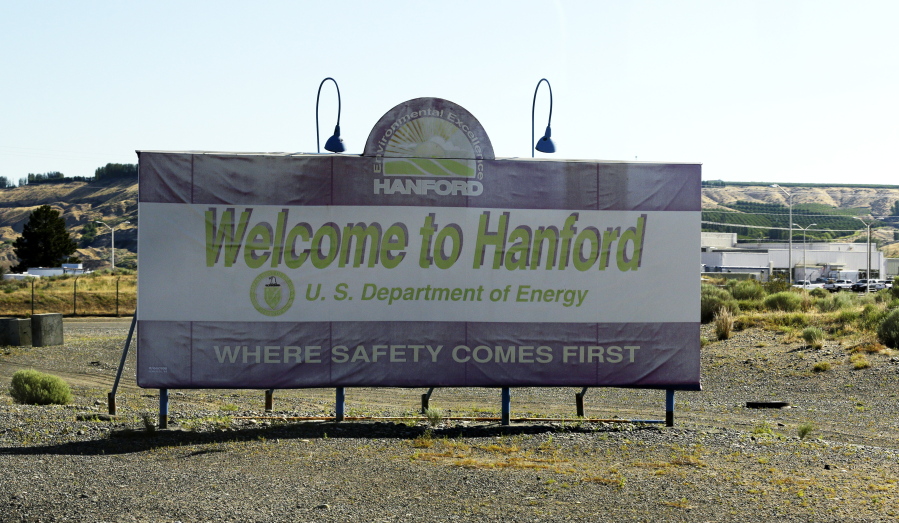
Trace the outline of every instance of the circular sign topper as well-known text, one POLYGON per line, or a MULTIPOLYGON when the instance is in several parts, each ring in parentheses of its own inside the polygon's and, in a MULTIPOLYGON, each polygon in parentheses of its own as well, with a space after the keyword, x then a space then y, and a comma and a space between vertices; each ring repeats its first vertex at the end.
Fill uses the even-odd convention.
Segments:
POLYGON ((366 143, 363 155, 375 157, 374 169, 376 173, 386 176, 439 177, 448 178, 483 179, 484 160, 495 160, 492 145, 484 129, 474 116, 465 109, 447 100, 436 98, 417 98, 395 106, 383 116, 373 128, 366 143))

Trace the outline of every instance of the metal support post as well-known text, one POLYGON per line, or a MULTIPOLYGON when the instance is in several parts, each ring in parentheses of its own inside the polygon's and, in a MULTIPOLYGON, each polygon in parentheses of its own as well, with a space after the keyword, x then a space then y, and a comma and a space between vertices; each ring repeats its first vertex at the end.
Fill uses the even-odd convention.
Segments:
POLYGON ((169 399, 168 389, 163 388, 159 390, 159 398, 160 404, 159 411, 159 429, 166 429, 168 425, 169 399))
POLYGON ((511 395, 509 387, 502 387, 501 414, 501 424, 505 426, 510 425, 511 421, 511 395))
POLYGON ((665 424, 669 427, 673 427, 674 425, 675 391, 672 389, 668 389, 666 392, 666 413, 665 424))
POLYGON ((429 401, 430 397, 435 389, 434 387, 430 387, 427 393, 421 395, 421 413, 424 415, 429 408, 429 401))
POLYGON ((108 395, 108 407, 110 415, 116 415, 116 394, 120 379, 125 365, 128 352, 136 324, 137 313, 135 309, 135 313, 125 343, 122 355, 112 390, 108 395))
POLYGON ((345 415, 345 387, 337 387, 336 390, 335 420, 335 421, 340 422, 344 421, 345 415))
POLYGON ((584 410, 584 398, 589 387, 583 387, 581 392, 575 394, 576 404, 576 413, 577 417, 585 417, 584 410))
POLYGON ((274 389, 269 389, 265 391, 265 412, 271 412, 273 409, 273 395, 274 389))

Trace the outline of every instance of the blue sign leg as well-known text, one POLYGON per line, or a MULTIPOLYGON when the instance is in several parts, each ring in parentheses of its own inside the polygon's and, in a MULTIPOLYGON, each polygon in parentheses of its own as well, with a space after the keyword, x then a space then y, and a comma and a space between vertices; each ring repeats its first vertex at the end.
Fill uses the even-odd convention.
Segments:
POLYGON ((502 403, 501 424, 505 426, 511 425, 510 424, 511 398, 510 389, 511 388, 505 387, 502 390, 502 403))
POLYGON ((337 387, 336 390, 335 420, 335 421, 340 422, 344 421, 345 415, 345 387, 337 387))
POLYGON ((666 390, 666 426, 670 427, 674 427, 674 412, 675 404, 674 395, 675 391, 671 389, 666 390))
POLYGON ((159 398, 160 404, 159 411, 159 429, 166 429, 168 424, 169 402, 169 398, 168 389, 163 388, 159 390, 159 398))

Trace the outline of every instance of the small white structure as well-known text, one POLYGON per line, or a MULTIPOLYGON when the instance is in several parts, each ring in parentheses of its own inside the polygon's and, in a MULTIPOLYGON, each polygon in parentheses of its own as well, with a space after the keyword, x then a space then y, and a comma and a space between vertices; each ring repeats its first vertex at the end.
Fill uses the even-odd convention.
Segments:
POLYGON ((90 272, 85 270, 82 263, 71 263, 64 264, 60 267, 49 268, 39 267, 29 267, 27 272, 18 274, 8 274, 4 275, 3 279, 14 280, 22 280, 29 277, 36 277, 55 276, 67 274, 82 274, 90 272))
MULTIPOLYGON (((770 271, 790 271, 795 280, 814 279, 820 277, 845 277, 849 274, 856 274, 850 279, 857 279, 866 272, 868 265, 867 243, 805 242, 794 240, 792 246, 792 267, 788 267, 790 259, 790 244, 785 242, 748 243, 737 243, 736 234, 726 233, 710 233, 702 232, 701 262, 706 272, 737 272, 770 275, 770 271), (731 236, 732 240, 728 246, 725 236, 731 236)), ((870 269, 875 276, 887 274, 884 254, 872 246, 870 254, 870 269)))

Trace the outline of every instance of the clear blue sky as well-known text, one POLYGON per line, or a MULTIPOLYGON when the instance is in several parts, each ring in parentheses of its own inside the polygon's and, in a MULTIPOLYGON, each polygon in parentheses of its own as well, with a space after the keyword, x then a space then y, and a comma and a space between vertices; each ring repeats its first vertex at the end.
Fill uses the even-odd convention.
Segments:
MULTIPOLYGON (((704 179, 783 182, 899 183, 899 1, 719 1, 469 1, 443 2, 157 1, 148 2, 4 0, 0 6, 0 175, 16 181, 30 173, 60 171, 69 176, 92 176, 95 168, 109 162, 136 163, 136 149, 315 152, 315 99, 320 80, 330 75, 338 81, 343 99, 341 125, 349 153, 360 153, 369 132, 380 116, 399 102, 422 96, 444 97, 468 109, 482 122, 499 157, 530 157, 530 110, 536 84, 543 76, 551 81, 554 99, 552 126, 560 158, 692 162, 702 163, 704 179)), ((323 144, 336 122, 336 96, 332 85, 325 84, 320 111, 323 144)), ((537 97, 537 134, 545 127, 549 96, 544 84, 537 97)))

